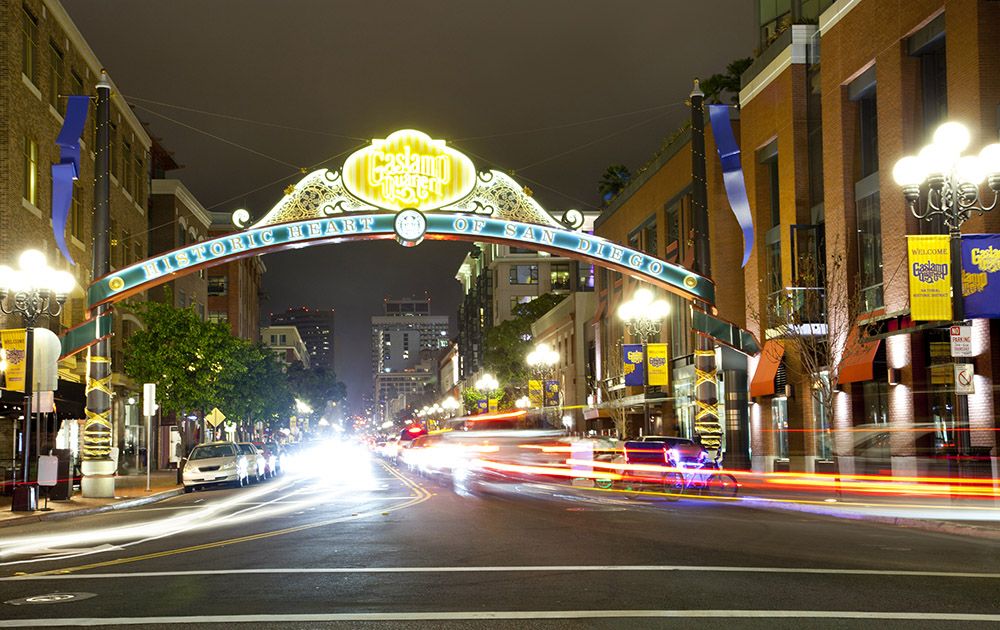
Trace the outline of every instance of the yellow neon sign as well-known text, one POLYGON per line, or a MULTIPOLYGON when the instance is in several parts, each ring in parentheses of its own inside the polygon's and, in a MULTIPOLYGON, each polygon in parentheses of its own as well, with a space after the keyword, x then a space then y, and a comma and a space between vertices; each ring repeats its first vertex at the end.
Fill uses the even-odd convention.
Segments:
POLYGON ((474 165, 467 156, 446 146, 444 140, 434 140, 422 132, 414 130, 399 130, 382 139, 374 139, 371 145, 356 152, 346 159, 342 172, 343 181, 349 192, 376 207, 392 210, 408 208, 428 210, 442 207, 459 200, 471 193, 475 185, 476 174, 474 165))

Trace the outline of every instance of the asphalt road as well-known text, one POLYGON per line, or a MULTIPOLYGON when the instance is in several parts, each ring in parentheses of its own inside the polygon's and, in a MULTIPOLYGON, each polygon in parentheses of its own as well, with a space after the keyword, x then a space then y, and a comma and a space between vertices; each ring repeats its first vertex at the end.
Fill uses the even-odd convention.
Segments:
POLYGON ((687 627, 702 624, 755 628, 946 628, 1000 624, 1000 543, 806 514, 751 509, 725 502, 636 500, 619 495, 524 483, 483 486, 474 496, 459 496, 446 484, 406 476, 376 461, 357 460, 323 478, 290 475, 254 487, 198 492, 137 509, 2 529, 0 540, 0 627, 75 625, 167 627, 174 625, 303 628, 328 627, 375 628, 556 628, 687 627))

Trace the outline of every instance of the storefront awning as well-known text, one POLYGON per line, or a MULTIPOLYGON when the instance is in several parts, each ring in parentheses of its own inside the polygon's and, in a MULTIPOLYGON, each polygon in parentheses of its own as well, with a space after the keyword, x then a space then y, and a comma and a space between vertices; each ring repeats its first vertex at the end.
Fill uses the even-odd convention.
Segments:
POLYGON ((875 357, 880 345, 881 340, 868 341, 863 344, 856 335, 851 335, 848 342, 839 372, 838 384, 868 381, 873 379, 874 370, 873 365, 875 357))
POLYGON ((750 397, 771 395, 775 393, 775 378, 783 356, 784 348, 780 341, 772 339, 766 341, 761 352, 760 358, 750 384, 750 397))

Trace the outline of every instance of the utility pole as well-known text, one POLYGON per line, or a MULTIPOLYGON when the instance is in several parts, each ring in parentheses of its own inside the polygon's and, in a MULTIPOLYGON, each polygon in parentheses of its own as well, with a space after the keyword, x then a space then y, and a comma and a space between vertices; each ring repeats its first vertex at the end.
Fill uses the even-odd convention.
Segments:
MULTIPOLYGON (((84 497, 109 498, 114 496, 115 463, 111 458, 112 438, 110 341, 106 338, 89 347, 87 357, 86 416, 83 433, 82 491, 84 497)), ((92 279, 96 280, 110 272, 110 79, 103 69, 97 85, 97 129, 95 169, 95 195, 93 227, 92 279)), ((91 318, 98 319, 109 311, 109 307, 101 305, 90 312, 91 318)))
MULTIPOLYGON (((694 231, 694 272, 711 279, 711 269, 707 199, 706 162, 705 147, 704 94, 699 87, 699 82, 696 78, 690 97, 691 116, 692 190, 692 219, 694 231)), ((699 331, 696 335, 694 364, 695 372, 695 431, 701 437, 702 445, 708 450, 717 453, 722 447, 722 430, 718 414, 716 354, 714 340, 699 331)), ((710 305, 699 301, 693 305, 709 313, 710 305)))

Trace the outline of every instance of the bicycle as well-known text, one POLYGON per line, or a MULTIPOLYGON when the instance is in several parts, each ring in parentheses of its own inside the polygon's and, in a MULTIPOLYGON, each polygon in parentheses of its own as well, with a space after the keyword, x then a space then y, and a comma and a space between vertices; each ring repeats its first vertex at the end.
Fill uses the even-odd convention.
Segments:
POLYGON ((673 490, 679 494, 683 494, 690 489, 695 489, 700 494, 710 494, 723 497, 735 497, 738 493, 740 485, 735 476, 727 472, 719 472, 724 470, 717 459, 709 461, 706 457, 702 457, 695 461, 683 461, 677 462, 676 467, 681 470, 674 473, 673 490))

